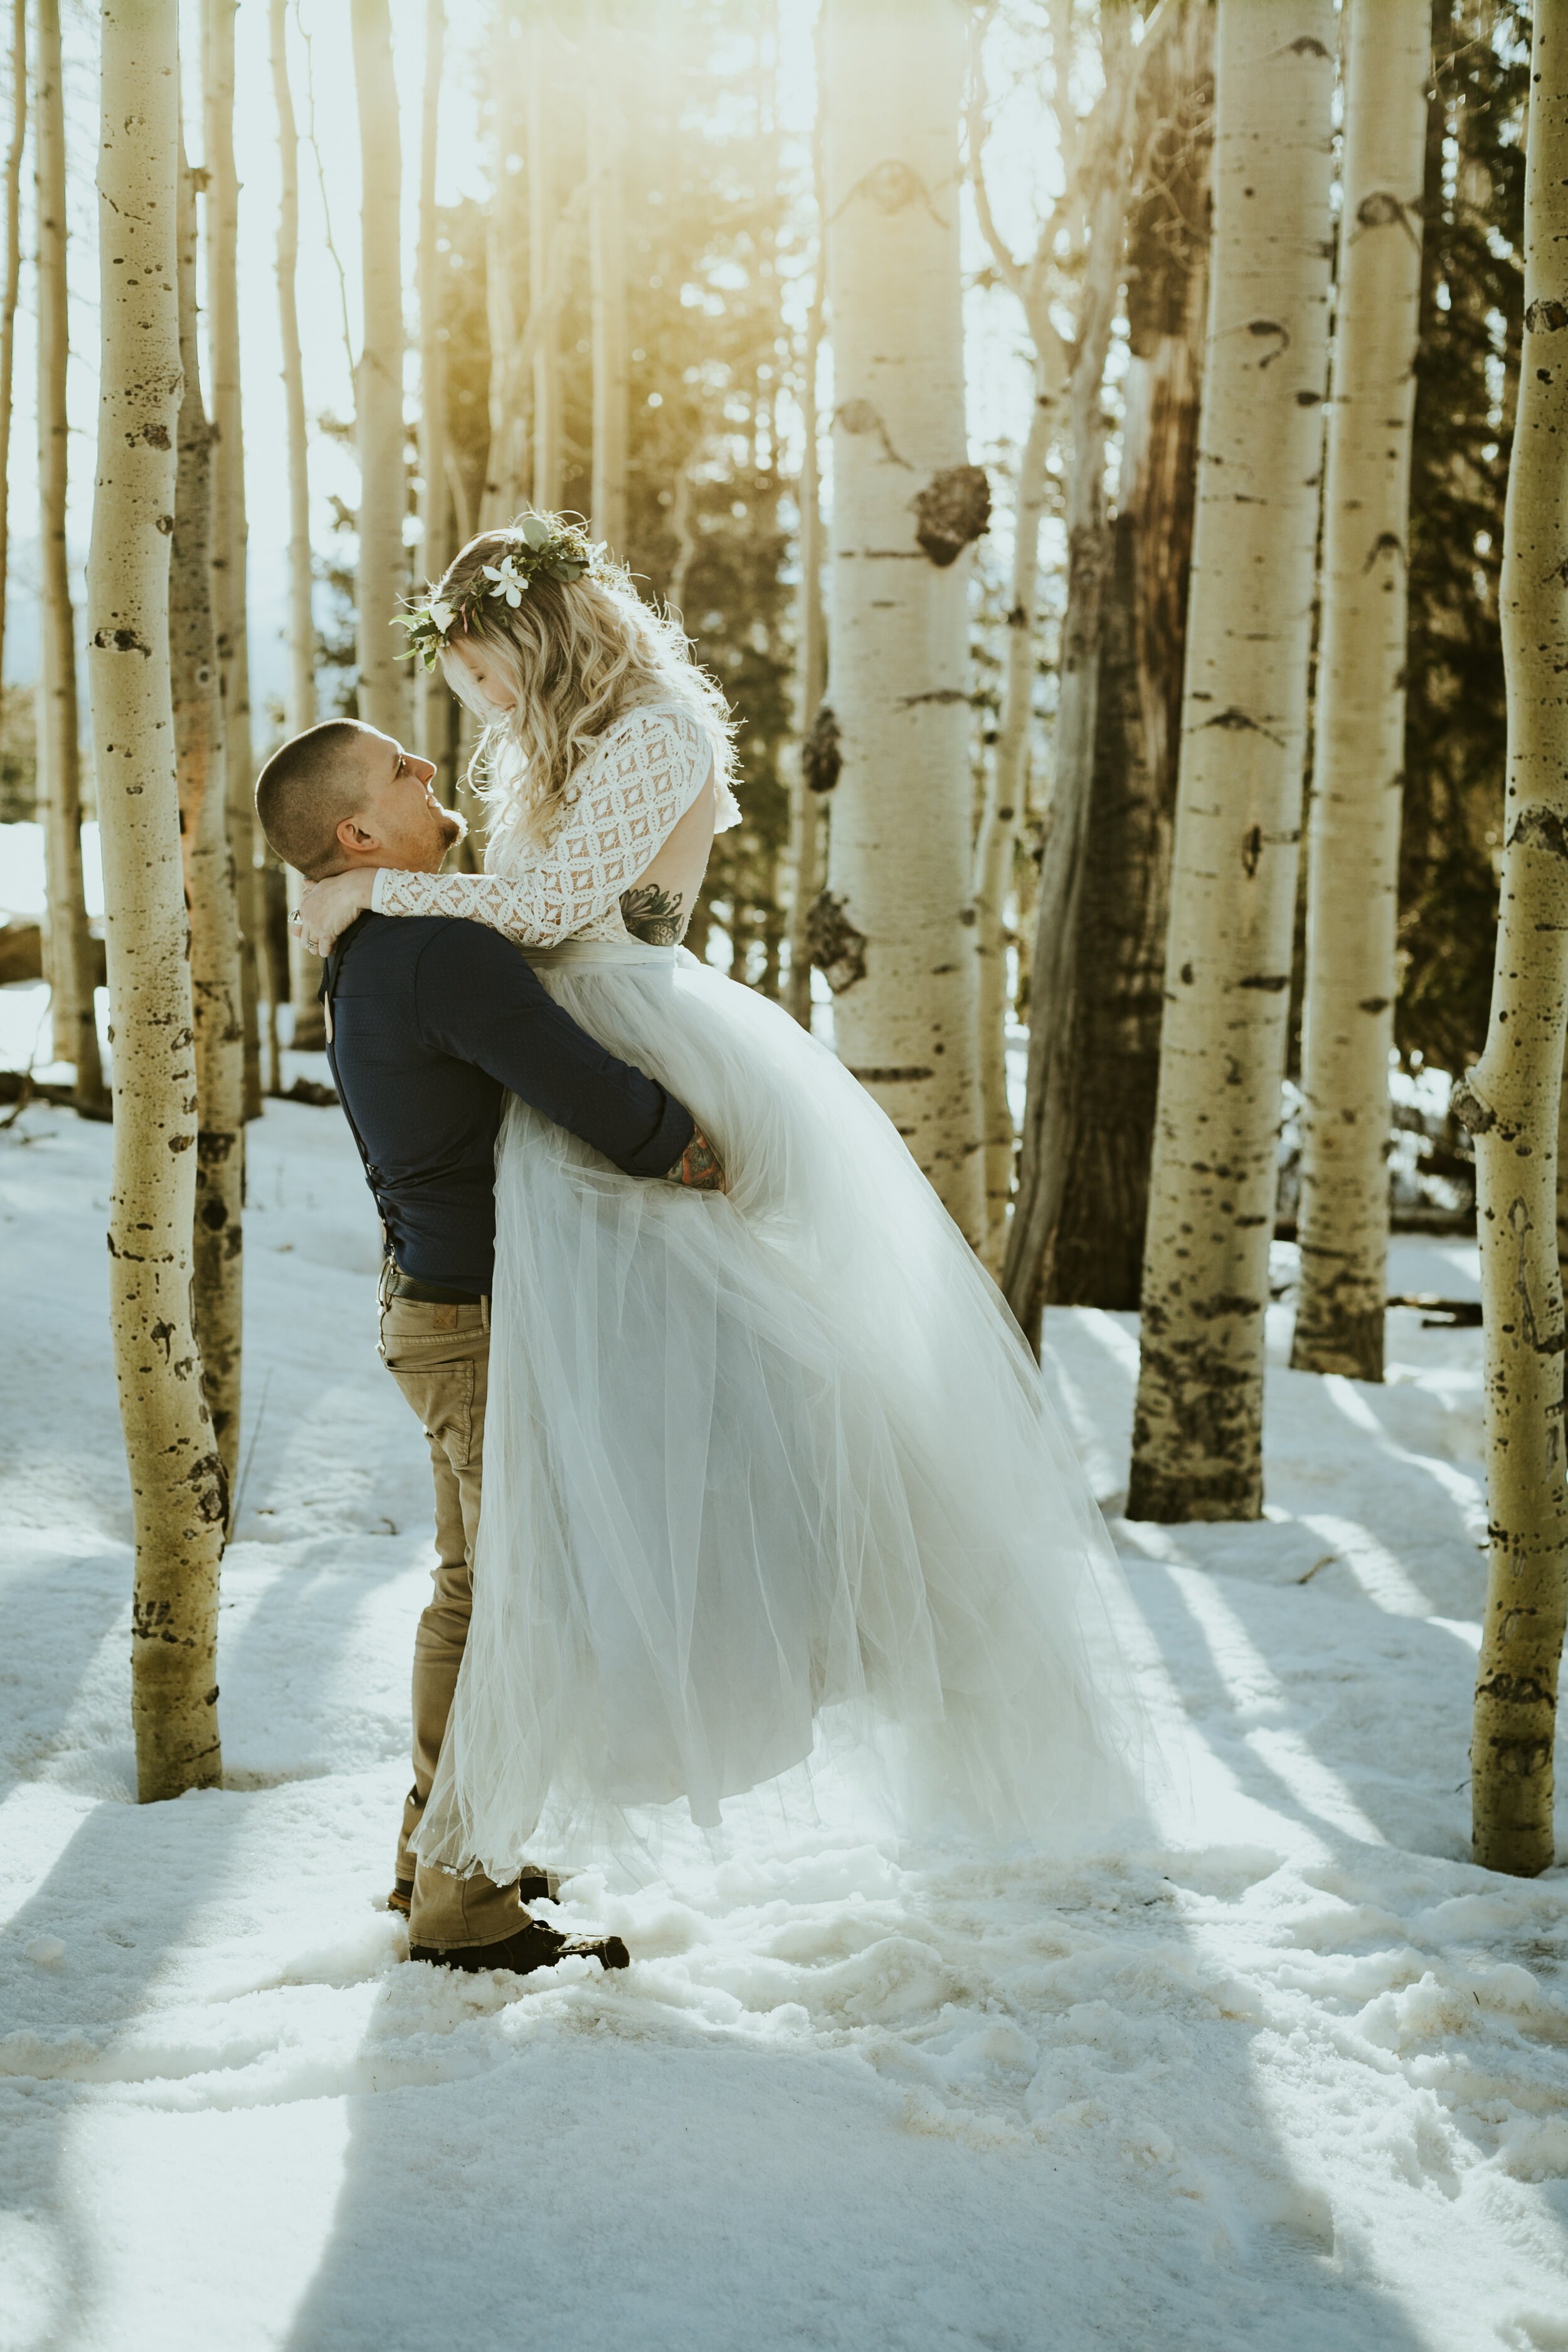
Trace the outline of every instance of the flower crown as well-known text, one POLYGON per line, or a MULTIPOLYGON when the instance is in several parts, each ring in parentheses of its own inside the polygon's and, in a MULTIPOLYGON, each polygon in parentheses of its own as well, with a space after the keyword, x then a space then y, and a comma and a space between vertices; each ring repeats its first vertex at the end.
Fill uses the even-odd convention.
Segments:
POLYGON ((591 570, 597 551, 580 530, 562 518, 528 514, 515 525, 515 537, 523 543, 509 549, 497 565, 486 564, 447 599, 434 599, 395 616, 395 622, 409 634, 401 658, 418 658, 427 670, 434 668, 458 622, 465 632, 481 629, 487 603, 500 597, 509 608, 518 609, 534 577, 542 574, 563 583, 578 580, 591 570))

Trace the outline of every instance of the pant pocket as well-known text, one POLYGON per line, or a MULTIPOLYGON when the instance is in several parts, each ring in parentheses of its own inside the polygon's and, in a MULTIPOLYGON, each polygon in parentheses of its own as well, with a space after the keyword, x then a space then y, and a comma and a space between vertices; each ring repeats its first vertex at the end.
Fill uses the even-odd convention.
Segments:
POLYGON ((431 1364, 389 1360, 389 1368, 407 1402, 422 1423, 428 1438, 440 1448, 456 1470, 468 1467, 473 1439, 476 1365, 472 1359, 431 1364))

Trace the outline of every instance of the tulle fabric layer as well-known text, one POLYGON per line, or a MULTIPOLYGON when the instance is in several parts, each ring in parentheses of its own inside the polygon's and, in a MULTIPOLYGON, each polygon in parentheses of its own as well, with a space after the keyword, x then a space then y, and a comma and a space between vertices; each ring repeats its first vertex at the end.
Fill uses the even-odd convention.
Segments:
POLYGON ((1116 1817, 1138 1800, 1147 1759, 1142 1718, 1118 1650, 1121 1574, 1093 1501, 1016 1325, 891 1126, 854 1078, 780 1009, 677 950, 576 943, 534 959, 545 984, 584 1029, 683 1098, 723 1155, 732 1186, 727 1198, 624 1177, 586 1146, 513 1099, 497 1147, 498 1240, 483 1492, 470 1631, 440 1765, 416 1845, 425 1863, 508 1879, 526 1855, 596 1840, 647 1846, 652 1810, 678 1804, 711 1828, 732 1800, 837 1747, 909 1830, 960 1824, 1011 1836, 1116 1817))

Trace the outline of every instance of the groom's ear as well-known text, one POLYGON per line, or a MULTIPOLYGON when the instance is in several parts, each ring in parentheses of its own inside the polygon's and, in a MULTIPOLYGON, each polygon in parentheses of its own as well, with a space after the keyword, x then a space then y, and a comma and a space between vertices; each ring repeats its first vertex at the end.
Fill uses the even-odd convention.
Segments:
POLYGON ((364 826, 362 821, 363 811, 357 814, 342 818, 335 828, 335 836, 340 848, 350 856, 363 856, 381 847, 379 837, 364 826))

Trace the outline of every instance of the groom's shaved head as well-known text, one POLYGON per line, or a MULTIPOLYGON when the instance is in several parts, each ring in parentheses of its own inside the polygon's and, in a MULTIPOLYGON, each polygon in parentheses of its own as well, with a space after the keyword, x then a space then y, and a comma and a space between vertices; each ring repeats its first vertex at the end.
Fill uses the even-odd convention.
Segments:
POLYGON ((286 741, 263 767, 256 789, 257 813, 268 844, 283 862, 313 881, 342 862, 336 827, 345 818, 356 815, 363 803, 368 775, 362 754, 367 741, 380 740, 374 732, 348 719, 325 721, 286 741))

